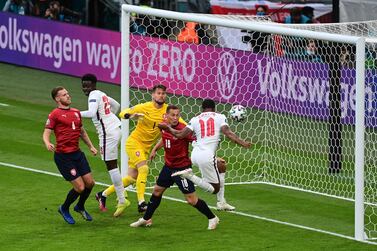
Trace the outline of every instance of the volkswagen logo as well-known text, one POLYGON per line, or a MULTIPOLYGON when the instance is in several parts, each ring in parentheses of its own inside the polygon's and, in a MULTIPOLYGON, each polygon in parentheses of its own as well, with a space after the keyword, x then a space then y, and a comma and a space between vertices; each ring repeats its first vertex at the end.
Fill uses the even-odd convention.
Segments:
POLYGON ((219 90, 221 94, 224 99, 228 100, 233 96, 236 89, 238 80, 237 75, 237 67, 236 62, 234 57, 230 52, 226 52, 221 55, 218 65, 217 80, 219 90))

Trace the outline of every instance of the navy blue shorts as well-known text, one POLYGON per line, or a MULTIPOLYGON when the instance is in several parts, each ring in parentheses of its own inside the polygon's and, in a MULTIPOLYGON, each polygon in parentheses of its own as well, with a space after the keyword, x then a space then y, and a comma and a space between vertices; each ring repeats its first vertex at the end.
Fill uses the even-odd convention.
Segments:
POLYGON ((79 177, 89 173, 91 172, 91 170, 87 160, 83 152, 79 151, 75 151, 77 152, 67 153, 56 153, 55 151, 54 158, 55 162, 58 168, 58 169, 66 181, 70 181, 74 180, 79 177))
POLYGON ((191 168, 191 166, 186 167, 182 168, 171 168, 164 165, 164 166, 160 172, 156 183, 158 186, 167 188, 174 184, 175 183, 179 188, 183 194, 187 194, 195 192, 195 187, 192 181, 188 180, 189 179, 182 178, 179 176, 171 177, 172 173, 183 170, 189 168, 191 168))

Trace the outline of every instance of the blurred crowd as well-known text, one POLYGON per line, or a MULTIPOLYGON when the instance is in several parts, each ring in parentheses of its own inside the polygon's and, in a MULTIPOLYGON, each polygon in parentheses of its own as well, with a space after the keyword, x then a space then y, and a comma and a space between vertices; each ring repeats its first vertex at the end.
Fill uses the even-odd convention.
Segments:
POLYGON ((81 12, 83 6, 79 7, 79 10, 73 10, 72 7, 78 8, 77 3, 81 1, 63 1, 41 0, 7 0, 4 4, 3 11, 9 12, 21 15, 27 15, 36 16, 53 20, 61 21, 65 22, 81 24, 83 21, 83 12, 81 12))
MULTIPOLYGON (((102 28, 119 29, 119 24, 106 27, 103 23, 119 22, 119 6, 121 1, 109 0, 60 0, 56 1, 50 0, 0 0, 0 6, 4 11, 22 15, 29 15, 47 18, 48 19, 73 23, 88 24, 102 28)), ((207 14, 211 13, 210 0, 165 1, 159 0, 133 0, 130 2, 146 7, 151 7, 163 9, 180 10, 185 12, 194 13, 202 13, 207 14), (177 6, 177 2, 185 3, 184 8, 177 6)), ((284 23, 314 23, 318 22, 314 17, 314 9, 308 5, 302 8, 293 8, 290 13, 285 19, 284 23)), ((265 16, 275 14, 268 10, 268 5, 258 5, 255 10, 257 16, 265 16)))
MULTIPOLYGON (((58 1, 46 0, 0 0, 3 1, 3 11, 11 12, 22 15, 30 15, 58 21, 80 24, 85 24, 101 28, 119 30, 119 1, 112 7, 100 0, 62 0, 58 1)), ((153 17, 133 14, 131 22, 130 31, 137 35, 157 37, 181 42, 219 46, 217 28, 214 26, 191 22, 176 21, 168 20, 164 18, 153 17)), ((245 35, 240 39, 240 43, 245 43, 249 45, 249 49, 255 53, 272 54, 276 56, 281 56, 313 62, 327 62, 326 53, 323 53, 322 44, 315 40, 309 39, 301 39, 258 32, 244 31, 245 35)), ((307 6, 300 8, 296 7, 291 9, 289 15, 285 17, 284 23, 289 24, 310 24, 319 22, 314 16, 314 8, 307 6)), ((191 13, 211 14, 210 0, 187 0, 183 11, 191 13)), ((177 6, 172 6, 173 1, 143 0, 139 0, 135 2, 146 9, 151 7, 165 9, 173 8, 177 9, 177 6)), ((353 48, 341 47, 339 60, 343 66, 350 67, 354 67, 355 63, 353 48)), ((255 15, 258 17, 271 17, 276 11, 269 10, 267 5, 260 4, 255 6, 255 15)), ((377 68, 376 51, 372 49, 367 49, 366 54, 366 64, 367 68, 377 68)))

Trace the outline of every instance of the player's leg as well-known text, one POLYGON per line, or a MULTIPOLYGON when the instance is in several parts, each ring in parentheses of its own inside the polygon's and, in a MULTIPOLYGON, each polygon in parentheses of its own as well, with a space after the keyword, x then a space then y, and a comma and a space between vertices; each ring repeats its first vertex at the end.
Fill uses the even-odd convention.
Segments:
POLYGON ((215 194, 219 191, 220 185, 219 179, 220 179, 217 167, 216 166, 216 160, 212 153, 205 152, 195 149, 194 149, 192 153, 191 159, 193 164, 194 165, 198 166, 200 171, 202 175, 202 178, 197 176, 193 174, 191 169, 187 169, 183 171, 174 173, 173 176, 179 175, 190 180, 205 191, 211 193, 215 194))
POLYGON ((209 221, 209 224, 208 229, 215 229, 219 221, 216 215, 214 215, 212 211, 210 209, 205 201, 198 198, 195 192, 195 188, 194 183, 190 180, 177 176, 173 176, 174 181, 184 195, 186 200, 190 205, 194 207, 201 213, 206 216, 209 221))
POLYGON ((117 161, 118 157, 118 148, 121 137, 121 131, 119 127, 114 129, 104 137, 100 138, 101 156, 105 163, 116 192, 119 203, 124 204, 125 200, 124 192, 124 188, 120 171, 118 167, 117 161))
POLYGON ((186 201, 200 212, 207 217, 208 221, 208 229, 211 230, 215 229, 217 226, 219 222, 219 218, 212 212, 205 201, 198 198, 195 192, 194 193, 186 194, 185 195, 186 201))
POLYGON ((84 184, 84 189, 80 194, 80 196, 78 202, 74 208, 74 212, 75 211, 80 214, 84 219, 88 221, 92 221, 92 218, 90 214, 86 211, 85 207, 85 203, 89 196, 95 183, 91 173, 87 173, 81 177, 84 184))
MULTIPOLYGON (((123 187, 125 188, 132 184, 136 182, 136 179, 138 175, 138 171, 135 167, 136 163, 140 160, 136 154, 139 150, 138 144, 130 138, 129 138, 126 143, 126 152, 129 158, 128 163, 128 171, 127 175, 123 178, 122 179, 123 187)), ((113 184, 103 191, 99 192, 96 194, 96 198, 99 203, 100 210, 102 211, 106 211, 106 198, 115 192, 115 187, 113 184)))
POLYGON ((138 201, 138 208, 139 212, 143 212, 147 209, 147 205, 145 201, 145 196, 144 196, 146 188, 147 178, 147 177, 149 173, 149 168, 147 164, 147 160, 143 160, 136 165, 138 172, 137 178, 136 181, 136 189, 138 201))
POLYGON ((113 183, 115 191, 117 195, 118 203, 116 207, 116 210, 113 215, 115 217, 119 217, 127 207, 131 204, 129 200, 126 198, 125 194, 125 190, 119 169, 117 165, 117 160, 112 160, 110 161, 106 161, 106 164, 109 171, 109 173, 113 183))
POLYGON ((135 222, 130 224, 131 227, 150 226, 152 225, 152 217, 155 211, 158 207, 159 206, 161 201, 162 195, 166 189, 165 187, 161 187, 155 184, 153 192, 143 217, 138 219, 139 220, 135 222))
POLYGON ((89 164, 83 152, 81 152, 81 151, 77 153, 76 165, 77 167, 78 173, 81 177, 84 184, 84 189, 80 194, 80 196, 78 202, 74 208, 76 212, 80 213, 85 220, 90 221, 93 219, 85 209, 85 203, 89 196, 95 184, 95 182, 91 173, 91 168, 90 170, 89 164))
POLYGON ((173 180, 171 176, 171 171, 165 166, 164 166, 160 173, 155 186, 151 197, 149 202, 145 213, 144 216, 137 221, 129 225, 132 227, 137 227, 145 225, 146 226, 150 226, 152 223, 152 217, 155 211, 158 207, 160 204, 162 196, 166 189, 172 185, 173 184, 173 180))
POLYGON ((118 202, 116 211, 113 215, 116 217, 120 216, 127 206, 131 205, 129 201, 125 199, 125 191, 122 180, 121 174, 117 164, 118 154, 118 148, 121 137, 121 132, 119 127, 113 130, 100 141, 101 151, 101 158, 105 161, 108 172, 114 186, 117 197, 118 202))
POLYGON ((79 177, 72 161, 71 154, 55 153, 54 158, 57 168, 64 178, 64 179, 72 184, 73 188, 68 191, 66 198, 62 205, 59 206, 58 211, 62 216, 65 221, 69 224, 74 224, 75 222, 69 211, 70 205, 74 203, 80 195, 80 193, 84 190, 85 186, 83 182, 79 183, 74 181, 77 179, 82 179, 79 177))
POLYGON ((219 171, 220 182, 220 186, 219 191, 216 195, 217 195, 217 209, 220 210, 232 211, 235 210, 235 207, 231 205, 226 202, 224 194, 225 192, 225 182, 226 166, 226 162, 224 159, 217 157, 217 167, 219 171))
MULTIPOLYGON (((133 184, 137 181, 136 180, 138 173, 137 169, 136 169, 130 165, 130 161, 128 164, 128 172, 126 177, 122 178, 123 187, 125 188, 132 184, 133 184)), ((106 189, 98 193, 97 192, 97 196, 102 196, 106 198, 115 192, 115 187, 113 184, 106 189)), ((127 197, 127 193, 125 189, 124 191, 125 195, 125 199, 127 197)))
POLYGON ((136 190, 138 201, 138 212, 145 212, 147 207, 144 196, 149 169, 147 164, 148 154, 148 150, 143 147, 140 143, 132 138, 128 138, 126 145, 126 149, 129 160, 129 171, 132 167, 136 167, 134 172, 138 176, 131 176, 125 177, 128 182, 136 183, 136 190))
POLYGON ((65 221, 69 224, 73 224, 76 222, 75 221, 69 211, 70 206, 75 202, 80 195, 85 189, 85 185, 81 177, 79 177, 75 179, 70 181, 73 187, 68 193, 64 202, 59 208, 58 211, 62 216, 65 221))

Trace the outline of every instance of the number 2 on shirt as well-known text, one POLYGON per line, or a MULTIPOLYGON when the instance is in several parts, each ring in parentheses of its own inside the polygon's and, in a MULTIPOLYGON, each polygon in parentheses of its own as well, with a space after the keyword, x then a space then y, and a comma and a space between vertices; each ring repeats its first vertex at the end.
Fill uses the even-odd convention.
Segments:
POLYGON ((107 116, 108 113, 109 115, 111 111, 110 108, 110 104, 107 96, 102 96, 102 100, 104 105, 104 111, 107 116))
POLYGON ((200 126, 201 130, 201 138, 213 136, 215 135, 215 128, 214 120, 213 118, 209 118, 206 122, 201 119, 199 121, 200 126))

